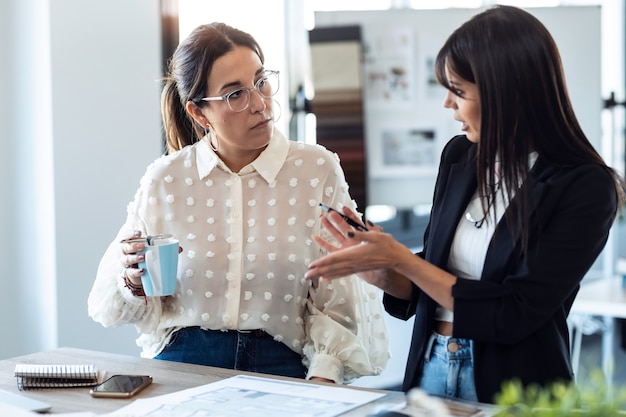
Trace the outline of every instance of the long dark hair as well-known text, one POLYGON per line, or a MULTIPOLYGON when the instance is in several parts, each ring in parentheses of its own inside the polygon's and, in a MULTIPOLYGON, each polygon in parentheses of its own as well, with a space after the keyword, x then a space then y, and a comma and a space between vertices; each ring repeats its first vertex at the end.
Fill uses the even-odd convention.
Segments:
POLYGON ((244 46, 249 48, 259 56, 261 63, 264 63, 264 55, 257 41, 249 34, 222 23, 214 23, 201 25, 194 29, 187 38, 180 43, 168 64, 168 72, 164 79, 164 84, 161 97, 161 109, 168 150, 172 152, 194 143, 204 136, 204 131, 186 111, 186 103, 190 101, 197 103, 205 103, 199 100, 206 94, 208 78, 215 61, 238 46, 244 46))
POLYGON ((481 129, 476 162, 479 193, 490 196, 490 185, 496 182, 493 167, 497 158, 501 161, 501 176, 509 199, 516 195, 516 212, 507 211, 507 216, 521 216, 520 238, 525 250, 528 243, 529 187, 517 188, 527 177, 529 169, 528 155, 534 151, 544 160, 557 165, 597 164, 603 167, 615 179, 620 205, 623 201, 622 181, 612 169, 608 167, 585 135, 574 113, 568 93, 559 52, 554 40, 544 25, 530 13, 512 6, 495 6, 477 14, 451 34, 437 56, 435 67, 437 79, 446 88, 454 92, 445 74, 446 66, 463 80, 477 84, 481 106, 481 129))

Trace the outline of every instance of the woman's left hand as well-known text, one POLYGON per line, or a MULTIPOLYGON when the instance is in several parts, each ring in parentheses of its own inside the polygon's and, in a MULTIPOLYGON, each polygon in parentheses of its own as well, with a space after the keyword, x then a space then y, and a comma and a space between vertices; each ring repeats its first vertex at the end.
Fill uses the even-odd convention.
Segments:
MULTIPOLYGON (((336 213, 332 212, 321 218, 322 226, 327 229, 339 246, 334 245, 315 234, 312 238, 322 247, 327 250, 329 254, 312 262, 306 275, 307 278, 323 277, 325 279, 333 279, 353 274, 357 274, 367 282, 379 286, 381 281, 385 279, 387 269, 393 267, 395 261, 392 250, 388 248, 399 243, 389 235, 382 232, 382 228, 369 223, 367 232, 356 231, 336 213)), ((343 213, 356 221, 360 221, 352 211, 344 207, 343 213)))
POLYGON ((350 230, 346 232, 346 236, 340 240, 340 247, 335 247, 318 236, 313 236, 314 240, 323 247, 328 249, 329 254, 310 263, 306 278, 313 278, 321 277, 325 279, 333 279, 353 274, 359 274, 364 279, 372 284, 376 284, 378 273, 372 275, 363 273, 393 268, 395 261, 391 247, 395 241, 391 235, 374 231, 362 232, 350 230))
MULTIPOLYGON (((339 247, 333 245, 317 235, 313 236, 314 240, 322 247, 330 253, 340 249, 346 248, 357 244, 360 242, 349 237, 347 234, 354 230, 340 215, 333 211, 331 211, 327 216, 321 215, 321 221, 322 227, 328 231, 339 245, 339 247)), ((342 213, 361 225, 363 223, 354 212, 347 207, 343 207, 342 213)), ((370 222, 367 222, 367 227, 369 231, 375 231, 382 232, 382 228, 374 225, 370 222)))
MULTIPOLYGON (((328 254, 310 263, 305 278, 310 279, 318 278, 325 279, 334 279, 356 274, 366 282, 379 288, 398 298, 409 299, 411 292, 411 282, 406 276, 394 270, 400 265, 413 263, 417 258, 410 249, 395 239, 392 235, 382 232, 382 228, 375 226, 368 222, 368 231, 356 231, 338 214, 332 212, 328 214, 330 220, 322 216, 322 224, 337 242, 338 246, 333 245, 317 235, 312 236, 315 242, 328 251, 328 254)), ((356 220, 356 215, 345 207, 343 213, 356 220)))

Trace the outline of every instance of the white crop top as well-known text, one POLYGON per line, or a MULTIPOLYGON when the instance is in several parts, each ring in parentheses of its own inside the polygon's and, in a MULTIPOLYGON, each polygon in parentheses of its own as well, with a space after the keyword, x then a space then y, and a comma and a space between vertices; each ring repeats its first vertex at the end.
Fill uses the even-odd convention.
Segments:
MULTIPOLYGON (((509 203, 505 187, 496 187, 496 222, 494 222, 493 214, 494 206, 490 205, 488 216, 483 220, 481 198, 476 191, 463 215, 459 221, 451 247, 447 267, 450 273, 460 278, 478 280, 481 276, 487 251, 496 227, 504 214, 509 203)), ((435 320, 453 322, 453 312, 438 305, 435 315, 435 320)), ((537 158, 537 152, 532 152, 529 156, 529 169, 532 168, 537 158)))

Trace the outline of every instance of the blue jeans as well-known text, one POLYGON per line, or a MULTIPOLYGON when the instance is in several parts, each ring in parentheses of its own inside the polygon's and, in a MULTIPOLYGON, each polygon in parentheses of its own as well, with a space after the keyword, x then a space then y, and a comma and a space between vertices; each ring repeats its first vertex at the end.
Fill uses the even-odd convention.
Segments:
POLYGON ((453 338, 449 336, 443 336, 433 332, 426 349, 422 377, 420 383, 420 388, 429 394, 445 397, 457 398, 472 401, 478 401, 475 387, 472 351, 472 341, 469 339, 453 338))
POLYGON ((249 332, 204 330, 198 327, 187 327, 174 332, 170 341, 155 359, 174 361, 246 371, 300 378, 305 378, 307 370, 302 363, 302 356, 288 348, 284 343, 276 341, 268 334, 259 330, 249 332))

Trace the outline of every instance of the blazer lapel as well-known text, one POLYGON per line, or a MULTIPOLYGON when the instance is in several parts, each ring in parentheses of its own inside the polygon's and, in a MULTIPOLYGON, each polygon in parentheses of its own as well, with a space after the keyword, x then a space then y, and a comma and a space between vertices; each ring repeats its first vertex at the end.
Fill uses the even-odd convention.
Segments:
POLYGON ((477 187, 476 174, 476 168, 473 157, 468 156, 457 163, 450 165, 446 183, 443 187, 444 191, 440 202, 436 205, 441 209, 431 214, 431 222, 429 230, 429 244, 426 254, 426 259, 437 265, 446 265, 451 245, 459 221, 477 187))

